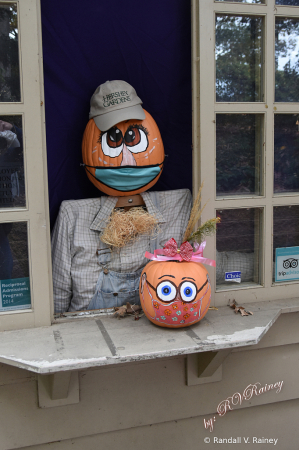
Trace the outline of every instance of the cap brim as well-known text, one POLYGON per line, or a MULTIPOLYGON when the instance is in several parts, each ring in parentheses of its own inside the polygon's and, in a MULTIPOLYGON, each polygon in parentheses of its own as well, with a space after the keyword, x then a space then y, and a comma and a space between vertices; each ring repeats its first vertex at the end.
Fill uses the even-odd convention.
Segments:
POLYGON ((127 120, 135 119, 138 120, 145 120, 145 114, 143 108, 139 104, 134 106, 128 107, 113 111, 108 113, 93 117, 94 120, 98 128, 102 131, 106 131, 118 123, 127 120))

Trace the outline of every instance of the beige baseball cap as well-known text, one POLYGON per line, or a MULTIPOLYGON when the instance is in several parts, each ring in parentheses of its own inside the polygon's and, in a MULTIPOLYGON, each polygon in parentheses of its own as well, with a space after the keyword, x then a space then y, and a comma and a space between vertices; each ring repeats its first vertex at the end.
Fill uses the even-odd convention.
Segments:
POLYGON ((98 128, 102 131, 106 131, 121 121, 133 119, 141 120, 145 120, 145 114, 141 105, 142 103, 135 90, 131 85, 124 81, 120 80, 115 80, 111 81, 107 81, 99 86, 94 93, 90 102, 90 108, 89 119, 93 118, 98 128))

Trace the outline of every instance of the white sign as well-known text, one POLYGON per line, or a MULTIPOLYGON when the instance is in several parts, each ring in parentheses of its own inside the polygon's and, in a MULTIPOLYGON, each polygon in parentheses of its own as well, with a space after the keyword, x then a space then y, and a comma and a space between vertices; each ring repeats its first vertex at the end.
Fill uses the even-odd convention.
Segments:
POLYGON ((276 254, 275 277, 275 282, 284 281, 299 280, 299 247, 286 247, 284 248, 276 248, 276 254))

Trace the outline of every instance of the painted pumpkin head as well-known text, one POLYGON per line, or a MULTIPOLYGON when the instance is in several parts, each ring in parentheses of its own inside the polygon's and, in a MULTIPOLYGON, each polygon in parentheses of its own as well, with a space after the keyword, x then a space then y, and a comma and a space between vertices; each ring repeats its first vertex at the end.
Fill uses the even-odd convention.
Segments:
POLYGON ((178 328, 188 326, 200 321, 204 317, 208 310, 211 298, 211 286, 209 276, 207 271, 201 263, 184 261, 180 262, 172 261, 150 261, 145 267, 141 275, 140 284, 140 295, 141 305, 145 314, 149 320, 155 324, 163 327, 178 328))
POLYGON ((125 196, 137 194, 145 191, 154 185, 160 177, 163 168, 164 158, 164 148, 162 140, 157 124, 149 113, 144 110, 145 116, 145 120, 128 120, 118 123, 107 131, 101 132, 95 124, 94 119, 90 119, 88 123, 83 137, 82 150, 83 159, 88 177, 93 184, 100 190, 108 195, 115 196, 125 196))

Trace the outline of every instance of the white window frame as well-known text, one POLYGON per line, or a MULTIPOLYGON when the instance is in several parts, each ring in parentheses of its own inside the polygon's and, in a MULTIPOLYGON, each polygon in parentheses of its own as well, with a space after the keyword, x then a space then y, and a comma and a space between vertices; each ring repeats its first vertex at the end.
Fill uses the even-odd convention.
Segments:
POLYGON ((0 102, 0 115, 22 115, 23 125, 24 168, 25 174, 26 208, 0 208, 0 222, 14 222, 25 221, 28 225, 28 248, 31 297, 31 308, 22 310, 0 312, 0 330, 7 330, 36 327, 50 325, 53 314, 53 304, 51 266, 48 198, 47 181, 45 123, 43 82, 40 4, 39 0, 0 1, 1 5, 8 5, 17 3, 18 13, 18 27, 21 97, 21 102, 0 102))
MULTIPOLYGON (((227 304, 229 299, 234 299, 238 302, 255 302, 259 300, 272 300, 298 297, 298 281, 273 283, 273 244, 272 240, 273 228, 273 206, 299 205, 299 193, 274 194, 273 189, 274 155, 274 113, 299 113, 299 103, 279 103, 275 101, 275 17, 284 17, 299 18, 299 7, 275 5, 275 0, 266 0, 266 4, 239 3, 208 0, 192 0, 192 58, 193 144, 193 189, 195 195, 203 181, 204 185, 202 193, 202 204, 207 203, 202 215, 202 221, 216 216, 216 210, 238 208, 263 208, 264 212, 261 227, 260 285, 231 288, 216 291, 216 273, 214 269, 210 269, 212 285, 212 305, 218 306, 227 304), (216 13, 264 17, 264 56, 263 71, 264 101, 250 103, 244 102, 216 102, 215 89, 216 68, 215 59, 215 17, 216 13), (264 115, 264 132, 265 138, 263 195, 216 198, 216 113, 255 113, 264 115)), ((205 256, 216 260, 216 236, 207 238, 205 256)))

